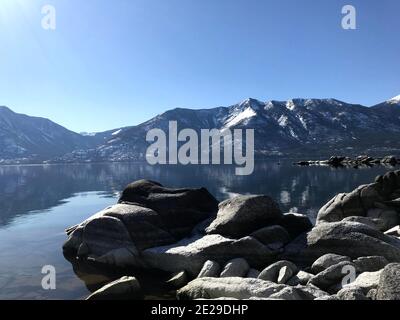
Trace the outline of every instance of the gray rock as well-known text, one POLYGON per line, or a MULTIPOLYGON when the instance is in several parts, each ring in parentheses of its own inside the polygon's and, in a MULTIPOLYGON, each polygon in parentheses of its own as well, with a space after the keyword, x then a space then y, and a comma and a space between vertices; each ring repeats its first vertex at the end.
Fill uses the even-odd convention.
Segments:
POLYGON ((381 219, 377 219, 368 217, 358 216, 350 216, 352 217, 347 217, 342 220, 343 221, 356 222, 368 225, 368 226, 377 230, 382 230, 384 227, 384 223, 381 219))
POLYGON ((344 261, 329 267, 310 279, 309 283, 314 285, 321 289, 326 289, 337 284, 341 282, 346 275, 345 268, 352 267, 356 268, 353 263, 348 261, 344 261))
POLYGON ((280 285, 270 282, 257 279, 241 278, 235 277, 237 278, 198 278, 192 281, 186 286, 177 292, 177 298, 180 300, 191 300, 200 298, 211 299, 222 297, 226 297, 240 299, 249 299, 253 297, 268 298, 275 293, 279 292, 287 286, 283 285, 280 285))
POLYGON ((278 284, 286 284, 286 283, 295 273, 295 271, 287 266, 283 266, 279 271, 277 281, 278 284))
POLYGON ((372 289, 377 289, 381 275, 383 270, 379 270, 381 271, 371 272, 365 272, 360 274, 356 279, 356 280, 349 284, 344 286, 343 288, 356 288, 362 290, 363 294, 365 295, 372 289))
POLYGON ((319 297, 313 300, 318 301, 334 301, 341 300, 335 295, 329 295, 327 296, 319 297))
POLYGON ((220 264, 214 261, 209 260, 205 262, 202 268, 197 277, 199 278, 206 277, 217 277, 220 275, 221 269, 220 264))
POLYGON ((260 271, 255 269, 251 268, 247 274, 247 276, 245 277, 249 278, 253 278, 257 279, 260 273, 260 271))
POLYGON ((357 288, 342 288, 336 295, 339 300, 368 300, 368 299, 364 294, 362 290, 357 288))
POLYGON ((299 285, 306 285, 313 276, 314 278, 314 275, 310 273, 300 270, 297 274, 290 279, 288 280, 286 284, 293 286, 299 285))
POLYGON ((394 263, 386 266, 383 270, 380 278, 376 295, 376 300, 400 300, 400 263, 394 263))
POLYGON ((277 221, 277 225, 278 224, 284 228, 289 234, 291 239, 293 239, 305 232, 307 232, 312 229, 313 225, 311 221, 308 216, 302 214, 296 213, 286 213, 277 221))
POLYGON ((328 253, 332 253, 347 256, 353 259, 364 256, 383 256, 390 262, 400 261, 400 241, 392 237, 385 235, 378 231, 363 224, 358 223, 341 221, 333 223, 321 223, 314 227, 307 237, 307 247, 302 249, 296 253, 302 257, 310 261, 328 253))
POLYGON ((177 189, 167 188, 156 182, 145 180, 140 180, 128 185, 124 190, 119 200, 119 203, 133 203, 151 209, 156 212, 162 221, 162 228, 170 233, 174 238, 179 239, 189 235, 195 226, 206 219, 214 216, 218 209, 218 202, 205 188, 195 189, 177 189))
POLYGON ((242 258, 237 258, 228 262, 225 266, 220 275, 220 277, 245 277, 247 274, 250 268, 246 260, 242 258))
POLYGON ((258 277, 258 279, 264 280, 266 281, 277 282, 278 280, 280 270, 284 267, 288 267, 288 269, 292 271, 291 272, 292 275, 297 273, 298 269, 296 265, 289 261, 288 261, 282 260, 284 261, 279 261, 267 267, 262 271, 258 277))
POLYGON ((325 254, 316 260, 311 267, 311 271, 315 274, 317 274, 332 266, 345 261, 350 261, 352 260, 348 257, 344 256, 335 254, 325 254))
POLYGON ((238 196, 234 198, 224 201, 220 203, 218 213, 216 218, 206 230, 207 234, 220 234, 227 237, 238 238, 245 236, 256 230, 261 226, 267 226, 282 216, 282 214, 276 202, 267 196, 238 196))
POLYGON ((386 258, 385 258, 381 256, 371 256, 367 257, 361 257, 355 260, 353 260, 353 262, 356 266, 357 271, 358 273, 379 271, 384 268, 389 263, 386 258))
POLYGON ((143 294, 139 283, 135 277, 129 277, 125 276, 106 285, 101 288, 90 295, 86 300, 136 300, 143 299, 143 294))
POLYGON ((280 243, 285 244, 289 242, 290 242, 290 236, 288 232, 282 226, 276 225, 272 225, 274 226, 265 227, 254 232, 249 235, 255 238, 262 243, 266 245, 277 243, 280 243))
POLYGON ((186 272, 184 271, 182 271, 175 274, 168 280, 167 279, 167 284, 173 288, 180 288, 184 286, 188 283, 188 277, 186 272))
POLYGON ((307 285, 299 285, 295 286, 296 289, 301 290, 303 296, 305 296, 309 299, 315 300, 315 299, 327 296, 329 296, 330 295, 326 292, 311 284, 307 285))
POLYGON ((291 287, 289 286, 284 288, 278 292, 271 295, 270 298, 282 300, 312 300, 310 299, 305 299, 305 298, 301 293, 301 291, 294 287, 291 287))
POLYGON ((174 245, 153 248, 143 251, 141 257, 148 267, 171 272, 177 272, 183 270, 187 271, 190 276, 194 277, 198 275, 204 264, 208 260, 212 260, 217 262, 221 265, 232 259, 240 257, 244 258, 251 266, 256 268, 264 266, 274 260, 275 254, 265 246, 252 237, 247 237, 237 240, 228 239, 218 235, 208 235, 201 238, 194 238, 184 239, 174 245))
POLYGON ((382 221, 382 225, 380 226, 380 230, 385 231, 386 231, 396 226, 400 223, 399 219, 399 215, 397 211, 388 209, 372 208, 373 209, 369 209, 367 213, 367 217, 375 219, 380 219, 378 220, 382 221))

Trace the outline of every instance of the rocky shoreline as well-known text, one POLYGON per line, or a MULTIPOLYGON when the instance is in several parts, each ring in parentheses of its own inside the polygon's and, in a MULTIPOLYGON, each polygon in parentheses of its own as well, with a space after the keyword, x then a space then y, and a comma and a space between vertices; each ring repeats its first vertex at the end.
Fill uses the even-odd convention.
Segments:
POLYGON ((384 165, 393 166, 400 164, 400 159, 395 156, 391 155, 392 156, 386 156, 382 158, 376 158, 365 155, 364 155, 353 158, 342 156, 333 156, 327 160, 310 160, 295 162, 294 165, 305 166, 318 165, 322 166, 343 167, 351 167, 356 168, 364 166, 384 165))
POLYGON ((266 195, 240 196, 219 203, 206 189, 169 189, 153 181, 141 180, 130 184, 123 192, 117 204, 96 214, 80 224, 67 229, 68 238, 63 247, 65 255, 80 262, 90 262, 115 269, 122 268, 126 271, 117 279, 91 294, 87 299, 142 299, 144 295, 134 270, 146 270, 170 274, 169 279, 159 285, 169 287, 179 299, 320 300, 400 300, 400 171, 393 171, 378 177, 374 183, 361 186, 349 193, 338 194, 320 209, 315 227, 306 215, 291 213, 282 213, 277 203, 266 195))

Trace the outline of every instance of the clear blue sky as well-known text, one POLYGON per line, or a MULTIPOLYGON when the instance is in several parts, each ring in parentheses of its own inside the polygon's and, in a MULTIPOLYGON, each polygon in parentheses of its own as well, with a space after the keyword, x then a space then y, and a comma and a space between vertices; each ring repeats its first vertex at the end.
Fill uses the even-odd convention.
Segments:
POLYGON ((18 112, 47 117, 75 131, 99 131, 142 122, 161 112, 174 107, 206 108, 232 104, 249 97, 265 100, 284 100, 296 97, 336 98, 350 102, 372 105, 400 94, 400 0, 121 0, 0 0, 0 105, 6 105, 18 112), (53 4, 57 11, 57 30, 47 32, 41 28, 41 7, 45 4, 53 4), (353 4, 357 10, 357 31, 346 31, 341 28, 341 7, 346 4, 353 4))

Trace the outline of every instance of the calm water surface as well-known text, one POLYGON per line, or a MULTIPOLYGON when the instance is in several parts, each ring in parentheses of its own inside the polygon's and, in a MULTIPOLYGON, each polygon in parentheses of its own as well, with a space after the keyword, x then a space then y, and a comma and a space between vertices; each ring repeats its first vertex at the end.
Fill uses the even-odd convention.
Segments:
POLYGON ((233 167, 219 166, 171 166, 153 167, 146 164, 115 164, 24 166, 0 166, 0 299, 82 299, 108 279, 104 274, 91 270, 74 267, 62 255, 62 245, 66 238, 65 228, 78 223, 105 207, 115 203, 121 190, 129 183, 138 179, 151 179, 172 187, 205 187, 221 201, 239 194, 267 194, 278 201, 283 211, 304 213, 314 219, 319 208, 337 193, 350 191, 360 184, 370 183, 376 176, 392 169, 384 166, 358 169, 335 169, 327 167, 294 167, 290 161, 264 161, 258 163, 252 176, 243 177, 235 176, 233 167), (42 277, 41 270, 44 265, 53 265, 57 272, 57 290, 45 291, 41 285, 42 277))

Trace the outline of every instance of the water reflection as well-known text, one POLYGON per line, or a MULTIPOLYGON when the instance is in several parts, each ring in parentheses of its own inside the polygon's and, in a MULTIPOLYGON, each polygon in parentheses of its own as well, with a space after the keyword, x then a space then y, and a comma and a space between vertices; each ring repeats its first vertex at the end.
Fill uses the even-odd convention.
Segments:
POLYGON ((220 200, 240 194, 267 194, 279 201, 283 210, 302 211, 314 215, 318 208, 336 193, 350 190, 358 185, 372 181, 376 175, 381 174, 390 169, 386 167, 376 167, 365 169, 336 169, 328 167, 301 167, 293 166, 291 161, 257 163, 253 176, 234 176, 234 167, 226 166, 150 166, 146 164, 123 164, 119 163, 109 164, 22 166, 6 166, 0 167, 0 225, 6 225, 12 221, 14 217, 34 211, 43 211, 60 205, 67 199, 77 193, 95 191, 103 191, 105 196, 115 197, 129 182, 142 178, 156 180, 167 186, 184 187, 196 187, 205 186, 220 200))

